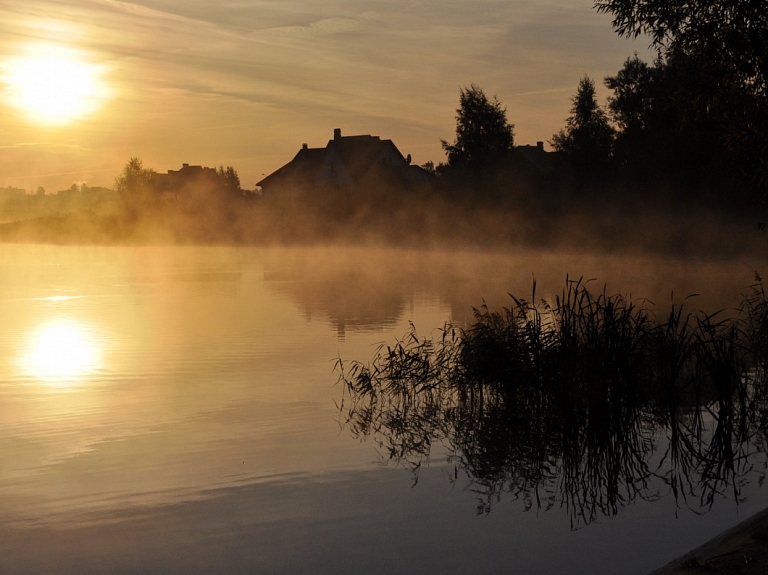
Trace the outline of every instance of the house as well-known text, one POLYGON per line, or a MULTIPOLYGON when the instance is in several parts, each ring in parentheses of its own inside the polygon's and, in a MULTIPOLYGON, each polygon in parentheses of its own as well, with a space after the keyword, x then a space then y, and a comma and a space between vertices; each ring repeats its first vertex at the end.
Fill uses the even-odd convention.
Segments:
POLYGON ((324 148, 311 148, 305 143, 292 160, 256 184, 262 191, 263 197, 278 196, 285 198, 296 199, 330 190, 340 191, 352 197, 359 196, 373 189, 408 188, 431 181, 433 176, 423 169, 411 164, 411 156, 404 157, 392 141, 369 135, 342 136, 340 129, 335 128, 333 137, 324 148))
POLYGON ((183 163, 181 170, 169 170, 166 174, 157 173, 153 175, 153 184, 156 190, 161 193, 170 194, 177 193, 189 187, 213 186, 217 185, 219 178, 215 168, 205 167, 183 163))
POLYGON ((552 174, 562 167, 563 163, 563 155, 559 152, 547 152, 544 148, 544 141, 538 141, 535 146, 526 144, 515 147, 515 154, 536 173, 543 174, 552 174))

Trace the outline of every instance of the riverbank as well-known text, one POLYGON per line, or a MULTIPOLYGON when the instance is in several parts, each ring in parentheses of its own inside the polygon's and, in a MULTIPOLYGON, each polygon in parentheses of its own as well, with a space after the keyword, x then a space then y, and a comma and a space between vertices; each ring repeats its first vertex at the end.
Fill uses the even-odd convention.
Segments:
POLYGON ((651 573, 650 575, 701 575, 705 574, 716 575, 755 575, 768 573, 768 508, 757 514, 665 566, 651 573))

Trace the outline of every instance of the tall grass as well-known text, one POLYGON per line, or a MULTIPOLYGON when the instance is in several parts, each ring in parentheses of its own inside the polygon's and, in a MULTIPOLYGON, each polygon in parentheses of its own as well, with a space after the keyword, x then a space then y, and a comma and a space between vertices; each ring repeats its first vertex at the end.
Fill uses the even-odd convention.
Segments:
POLYGON ((379 348, 370 363, 339 361, 338 370, 346 392, 341 408, 344 422, 357 437, 373 437, 389 459, 409 464, 415 471, 429 457, 434 441, 446 442, 453 455, 456 479, 466 473, 478 495, 478 512, 488 512, 503 492, 523 500, 527 507, 566 506, 573 524, 588 523, 601 514, 613 515, 636 498, 652 499, 671 492, 680 504, 708 510, 722 496, 739 498, 741 485, 754 470, 750 453, 764 450, 768 417, 765 370, 768 350, 768 305, 761 281, 749 290, 740 309, 732 313, 690 314, 677 304, 661 316, 646 301, 639 305, 620 295, 594 294, 582 280, 569 279, 554 303, 537 299, 535 282, 530 300, 512 297, 512 306, 495 312, 482 305, 470 326, 445 325, 434 337, 420 338, 414 328, 396 344, 379 348))

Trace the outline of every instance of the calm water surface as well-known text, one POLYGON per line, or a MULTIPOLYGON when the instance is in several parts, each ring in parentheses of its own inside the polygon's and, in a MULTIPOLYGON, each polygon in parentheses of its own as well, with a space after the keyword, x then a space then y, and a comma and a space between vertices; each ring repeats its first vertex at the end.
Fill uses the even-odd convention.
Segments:
POLYGON ((448 320, 466 322, 478 304, 507 305, 507 291, 527 297, 535 275, 540 296, 561 291, 566 275, 599 278, 592 285, 650 300, 660 307, 698 292, 686 305, 713 310, 736 305, 763 261, 708 262, 528 252, 497 254, 330 248, 298 249, 194 248, 187 247, 109 248, 0 245, 0 506, 0 573, 441 573, 447 570, 463 573, 646 573, 768 505, 768 492, 758 487, 759 472, 743 489, 739 505, 726 497, 702 516, 664 496, 658 502, 634 502, 614 517, 574 527, 562 507, 526 509, 524 502, 501 496, 488 514, 477 515, 477 498, 469 481, 451 481, 454 470, 439 445, 418 475, 390 463, 373 442, 360 442, 339 425, 338 403, 343 395, 333 370, 335 358, 367 360, 381 341, 392 342, 413 324, 425 336, 448 320))

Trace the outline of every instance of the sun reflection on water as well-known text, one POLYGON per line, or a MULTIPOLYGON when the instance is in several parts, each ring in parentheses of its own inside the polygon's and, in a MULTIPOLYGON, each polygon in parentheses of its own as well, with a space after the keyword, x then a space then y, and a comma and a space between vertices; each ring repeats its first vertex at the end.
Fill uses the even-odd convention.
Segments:
POLYGON ((21 366, 25 375, 51 383, 65 385, 69 382, 81 379, 90 373, 97 371, 102 367, 102 349, 92 330, 86 325, 76 320, 57 318, 49 321, 39 326, 30 333, 21 357, 21 366))

